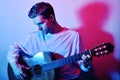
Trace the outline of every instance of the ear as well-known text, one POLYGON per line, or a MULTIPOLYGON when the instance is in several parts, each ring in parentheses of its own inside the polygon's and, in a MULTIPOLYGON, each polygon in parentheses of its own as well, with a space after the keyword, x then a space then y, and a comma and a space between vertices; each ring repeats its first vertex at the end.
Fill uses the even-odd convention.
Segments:
POLYGON ((54 16, 52 15, 50 15, 50 19, 53 21, 54 20, 54 16))

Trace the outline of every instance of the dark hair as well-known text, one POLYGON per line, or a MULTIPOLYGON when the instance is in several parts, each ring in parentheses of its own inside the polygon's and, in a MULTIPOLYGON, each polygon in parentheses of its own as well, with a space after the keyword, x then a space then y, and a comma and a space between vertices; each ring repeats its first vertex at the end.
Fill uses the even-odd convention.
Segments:
POLYGON ((54 10, 52 6, 50 6, 52 5, 46 2, 40 2, 38 3, 37 3, 34 5, 33 6, 30 10, 28 14, 29 18, 34 18, 39 15, 42 15, 43 17, 48 19, 50 16, 51 15, 53 15, 55 18, 54 10))

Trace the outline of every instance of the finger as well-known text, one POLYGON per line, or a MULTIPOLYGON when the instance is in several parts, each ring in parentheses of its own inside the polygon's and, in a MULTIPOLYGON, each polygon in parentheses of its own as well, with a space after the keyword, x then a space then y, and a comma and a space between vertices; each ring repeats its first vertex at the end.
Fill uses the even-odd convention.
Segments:
POLYGON ((27 67, 23 65, 19 64, 19 66, 18 64, 19 68, 21 71, 24 77, 32 77, 32 74, 30 70, 30 67, 27 67))
POLYGON ((83 55, 82 58, 82 60, 91 60, 91 56, 89 55, 83 55))
POLYGON ((26 65, 19 64, 19 67, 22 68, 29 70, 31 68, 28 66, 24 66, 26 65))
POLYGON ((83 63, 87 64, 88 66, 91 62, 87 59, 86 59, 82 61, 84 62, 83 63))
POLYGON ((86 55, 90 60, 91 56, 89 55, 86 55))
POLYGON ((89 60, 91 61, 92 60, 92 56, 90 55, 86 55, 89 60))
POLYGON ((24 76, 29 78, 32 77, 32 73, 31 73, 30 69, 28 69, 22 68, 22 73, 23 71, 24 76))
POLYGON ((90 60, 91 56, 89 55, 84 55, 83 54, 82 59, 85 64, 90 64, 91 62, 91 58, 90 60))
POLYGON ((83 54, 81 58, 83 59, 81 60, 85 60, 87 57, 83 54))

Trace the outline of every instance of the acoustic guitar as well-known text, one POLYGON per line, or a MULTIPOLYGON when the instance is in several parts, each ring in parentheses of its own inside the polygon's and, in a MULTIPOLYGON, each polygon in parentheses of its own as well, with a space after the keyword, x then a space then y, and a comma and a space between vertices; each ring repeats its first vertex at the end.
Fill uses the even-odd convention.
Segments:
MULTIPOLYGON (((50 56, 49 52, 40 52, 35 55, 36 56, 31 57, 23 56, 24 60, 30 68, 29 70, 32 75, 31 79, 29 80, 54 80, 55 72, 54 74, 54 69, 61 67, 68 64, 71 64, 80 60, 81 60, 81 58, 82 54, 91 54, 93 56, 99 56, 97 57, 108 54, 113 52, 114 46, 109 42, 107 43, 105 43, 95 47, 90 50, 88 50, 82 53, 78 54, 76 54, 72 56, 67 57, 57 60, 52 61, 51 57, 50 56)), ((19 68, 17 67, 15 63, 9 63, 8 66, 8 76, 9 80, 25 80, 21 75, 20 77, 21 72, 19 68)))

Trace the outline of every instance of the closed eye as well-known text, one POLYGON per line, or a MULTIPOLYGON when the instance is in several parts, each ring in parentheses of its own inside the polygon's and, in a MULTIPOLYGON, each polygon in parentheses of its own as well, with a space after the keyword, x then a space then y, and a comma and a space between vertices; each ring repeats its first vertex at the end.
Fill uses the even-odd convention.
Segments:
POLYGON ((37 23, 37 25, 40 25, 44 23, 45 22, 41 22, 37 23))

